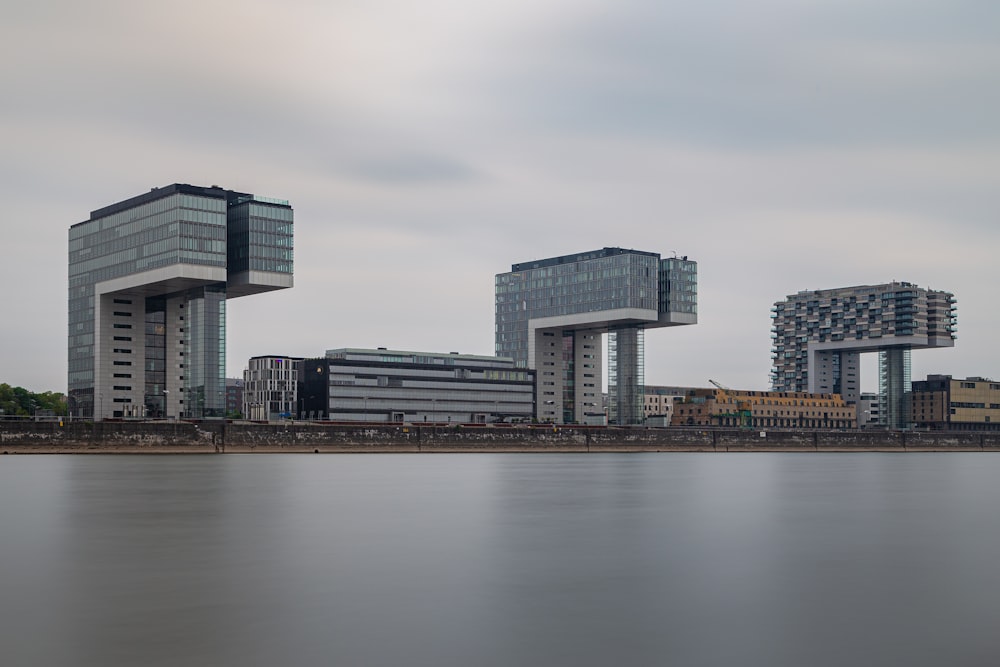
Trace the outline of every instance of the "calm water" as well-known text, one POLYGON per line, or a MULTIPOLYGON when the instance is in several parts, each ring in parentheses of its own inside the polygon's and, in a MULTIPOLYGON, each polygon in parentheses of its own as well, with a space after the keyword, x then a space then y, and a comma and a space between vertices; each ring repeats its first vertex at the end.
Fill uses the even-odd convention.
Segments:
POLYGON ((0 665, 510 665, 998 665, 1000 657, 1000 455, 978 454, 750 454, 551 455, 301 455, 0 457, 0 665))

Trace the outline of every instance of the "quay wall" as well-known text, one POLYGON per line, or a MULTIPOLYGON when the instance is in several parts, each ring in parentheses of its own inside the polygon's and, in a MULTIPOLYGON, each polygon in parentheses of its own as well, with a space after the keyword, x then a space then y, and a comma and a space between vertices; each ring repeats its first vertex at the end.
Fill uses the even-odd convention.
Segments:
POLYGON ((834 452, 843 451, 1000 451, 1000 432, 936 432, 857 430, 852 431, 667 428, 636 428, 553 426, 521 426, 338 424, 299 422, 262 423, 209 421, 105 422, 11 421, 0 422, 0 453, 240 453, 291 452, 643 452, 674 451, 705 452, 788 451, 834 452))

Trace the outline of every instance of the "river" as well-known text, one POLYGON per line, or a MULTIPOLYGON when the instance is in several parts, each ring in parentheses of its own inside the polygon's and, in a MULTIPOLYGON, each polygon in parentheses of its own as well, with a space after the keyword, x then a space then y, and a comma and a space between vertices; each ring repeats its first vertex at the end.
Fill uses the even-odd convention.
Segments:
POLYGON ((836 666, 853 665, 997 665, 1000 657, 1000 456, 978 453, 916 454, 669 454, 213 455, 0 456, 0 659, 9 666, 218 665, 405 665, 409 666, 642 665, 836 666))

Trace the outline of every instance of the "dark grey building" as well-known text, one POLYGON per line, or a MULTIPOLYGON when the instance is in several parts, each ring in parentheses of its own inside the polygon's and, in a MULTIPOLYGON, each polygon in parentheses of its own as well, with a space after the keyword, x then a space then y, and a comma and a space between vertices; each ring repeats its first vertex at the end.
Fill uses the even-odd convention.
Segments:
POLYGON ((434 423, 483 423, 529 421, 534 413, 534 371, 515 368, 513 360, 487 356, 374 349, 341 348, 327 351, 325 358, 305 359, 298 366, 298 389, 299 413, 301 418, 340 421, 434 423))
POLYGON ((955 296, 948 292, 925 289, 908 282, 892 283, 800 292, 774 304, 772 311, 772 387, 775 391, 841 394, 847 402, 856 404, 860 399, 860 353, 878 352, 880 365, 879 425, 891 428, 902 428, 909 422, 904 397, 911 387, 910 353, 912 349, 954 346, 956 330, 955 296))
POLYGON ((514 264, 509 272, 496 275, 496 354, 514 359, 518 367, 534 369, 537 373, 536 409, 539 420, 557 423, 599 423, 604 419, 601 397, 603 381, 602 334, 608 333, 609 422, 621 424, 642 424, 644 405, 644 329, 697 323, 697 264, 686 257, 662 259, 657 253, 611 247, 593 251, 514 264))
POLYGON ((226 343, 225 311, 226 299, 290 287, 293 283, 293 212, 288 202, 219 188, 172 184, 91 212, 90 218, 69 228, 68 392, 71 415, 84 418, 131 417, 223 417, 226 409, 225 359, 226 343))

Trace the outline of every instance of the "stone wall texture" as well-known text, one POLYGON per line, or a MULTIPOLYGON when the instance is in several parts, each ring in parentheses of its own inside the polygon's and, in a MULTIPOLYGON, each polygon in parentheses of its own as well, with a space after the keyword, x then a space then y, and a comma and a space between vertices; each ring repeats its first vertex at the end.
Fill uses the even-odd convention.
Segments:
POLYGON ((300 422, 264 423, 208 421, 204 422, 64 422, 0 421, 0 453, 217 453, 300 452, 548 452, 763 451, 1000 451, 1000 433, 970 432, 758 430, 677 428, 638 428, 539 426, 349 425, 300 422))

